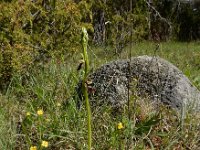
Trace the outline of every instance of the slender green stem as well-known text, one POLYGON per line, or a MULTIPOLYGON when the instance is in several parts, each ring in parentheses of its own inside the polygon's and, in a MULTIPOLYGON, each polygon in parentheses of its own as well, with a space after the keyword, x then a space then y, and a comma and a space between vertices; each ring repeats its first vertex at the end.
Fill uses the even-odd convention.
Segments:
POLYGON ((87 121, 88 129, 88 149, 91 150, 92 142, 92 137, 91 120, 91 112, 89 100, 88 95, 87 84, 86 86, 88 71, 89 73, 89 61, 87 53, 88 37, 87 30, 84 28, 82 28, 82 41, 84 62, 85 62, 85 69, 84 78, 82 82, 82 89, 85 100, 86 107, 87 111, 87 119, 88 123, 87 121))
POLYGON ((86 107, 87 111, 87 119, 88 133, 88 149, 91 150, 92 142, 92 137, 91 122, 91 111, 88 97, 87 86, 86 88, 87 85, 86 84, 82 86, 83 93, 85 98, 86 107))

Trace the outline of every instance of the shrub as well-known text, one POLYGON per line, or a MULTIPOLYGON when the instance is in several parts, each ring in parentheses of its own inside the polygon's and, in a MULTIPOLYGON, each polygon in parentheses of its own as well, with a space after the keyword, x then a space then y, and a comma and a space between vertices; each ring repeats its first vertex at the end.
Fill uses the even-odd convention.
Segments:
POLYGON ((85 2, 76 3, 72 0, 68 1, 61 1, 58 3, 52 4, 47 1, 25 1, 13 1, 9 3, 3 2, 0 3, 0 44, 2 52, 0 55, 0 71, 1 89, 5 89, 5 88, 9 83, 14 73, 25 73, 30 65, 42 60, 41 58, 53 55, 58 56, 62 54, 72 54, 80 49, 80 40, 81 26, 85 26, 88 30, 92 31, 91 19, 86 21, 88 15, 90 15, 88 9, 89 11, 90 6, 85 2))

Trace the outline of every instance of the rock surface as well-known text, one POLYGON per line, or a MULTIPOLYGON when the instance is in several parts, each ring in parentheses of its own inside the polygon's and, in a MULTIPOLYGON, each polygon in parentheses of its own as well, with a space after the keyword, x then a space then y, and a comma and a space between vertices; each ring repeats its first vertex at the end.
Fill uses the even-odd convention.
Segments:
POLYGON ((90 74, 89 78, 92 80, 92 85, 89 87, 95 90, 94 94, 90 96, 90 99, 96 103, 106 103, 110 104, 114 107, 119 107, 127 102, 128 88, 128 80, 136 82, 136 86, 130 87, 130 89, 133 88, 140 97, 149 96, 150 99, 155 100, 159 99, 163 103, 172 107, 180 109, 184 106, 189 106, 196 110, 200 110, 200 94, 199 90, 191 84, 189 80, 179 69, 169 62, 161 58, 158 57, 142 56, 132 58, 129 67, 129 60, 122 60, 114 61, 104 65, 97 69, 94 73, 90 74))

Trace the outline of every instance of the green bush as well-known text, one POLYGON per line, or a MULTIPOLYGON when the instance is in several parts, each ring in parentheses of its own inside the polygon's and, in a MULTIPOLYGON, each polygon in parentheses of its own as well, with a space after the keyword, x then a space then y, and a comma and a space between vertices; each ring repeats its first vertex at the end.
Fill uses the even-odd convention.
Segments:
POLYGON ((80 49, 81 47, 80 43, 81 27, 84 26, 90 31, 92 32, 93 30, 91 22, 92 18, 86 22, 86 17, 91 16, 89 13, 90 6, 84 1, 77 4, 72 0, 67 1, 60 1, 54 4, 47 1, 37 1, 33 2, 29 1, 13 1, 9 3, 3 2, 0 3, 0 44, 2 53, 0 55, 0 71, 1 89, 4 89, 9 83, 12 77, 13 73, 25 73, 30 65, 42 60, 42 58, 47 57, 52 55, 59 56, 62 54, 72 54, 80 49))

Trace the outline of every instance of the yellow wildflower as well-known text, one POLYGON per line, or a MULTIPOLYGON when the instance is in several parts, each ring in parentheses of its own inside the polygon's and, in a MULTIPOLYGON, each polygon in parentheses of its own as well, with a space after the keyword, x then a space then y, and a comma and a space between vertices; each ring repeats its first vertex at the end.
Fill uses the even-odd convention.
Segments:
POLYGON ((40 115, 38 116, 43 115, 43 113, 44 113, 42 109, 39 109, 37 112, 37 114, 40 115))
POLYGON ((30 112, 28 112, 27 111, 26 116, 30 116, 30 112))
POLYGON ((45 120, 48 122, 52 121, 48 118, 45 120))
POLYGON ((119 122, 117 127, 120 131, 120 129, 124 128, 122 123, 120 121, 120 124, 119 122))
POLYGON ((36 146, 32 146, 31 145, 30 150, 37 150, 37 147, 36 146))
POLYGON ((46 141, 42 141, 42 142, 41 146, 44 147, 48 147, 49 143, 46 141))
POLYGON ((56 107, 60 107, 61 105, 62 104, 58 102, 56 105, 58 106, 56 107))

